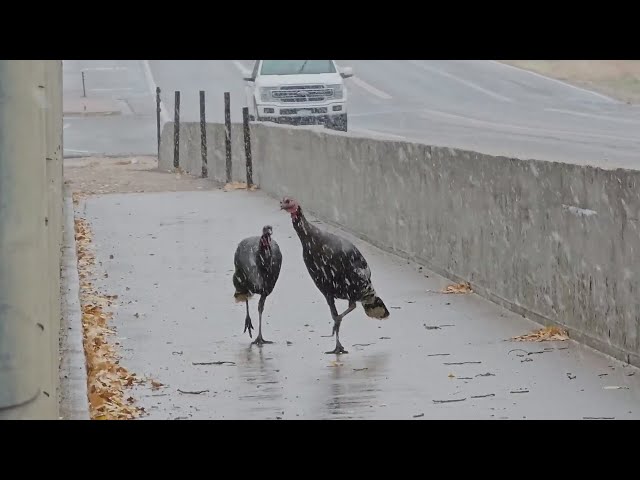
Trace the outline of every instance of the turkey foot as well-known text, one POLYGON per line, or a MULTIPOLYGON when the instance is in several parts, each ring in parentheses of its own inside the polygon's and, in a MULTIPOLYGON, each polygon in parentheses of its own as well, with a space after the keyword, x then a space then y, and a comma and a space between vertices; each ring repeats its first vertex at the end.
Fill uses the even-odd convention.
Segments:
POLYGON ((271 344, 274 342, 270 341, 264 340, 261 333, 260 333, 256 339, 252 342, 252 346, 254 344, 260 346, 264 345, 265 344, 271 344))
POLYGON ((324 352, 327 354, 344 354, 348 353, 341 344, 339 338, 339 333, 340 327, 342 320, 343 315, 334 316, 334 321, 333 332, 336 337, 336 346, 334 350, 329 352, 324 352))
POLYGON ((245 327, 243 333, 247 332, 247 330, 248 330, 250 338, 252 337, 252 331, 254 328, 252 324, 250 316, 249 317, 248 312, 245 321, 245 327))
POLYGON ((344 347, 338 342, 337 341, 336 347, 333 351, 325 352, 325 354, 346 354, 349 352, 344 349, 344 347))

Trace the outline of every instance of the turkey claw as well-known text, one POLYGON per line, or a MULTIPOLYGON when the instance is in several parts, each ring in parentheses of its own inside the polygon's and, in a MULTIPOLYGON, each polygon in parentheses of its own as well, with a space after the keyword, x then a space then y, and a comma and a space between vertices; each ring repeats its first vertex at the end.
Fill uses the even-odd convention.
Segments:
POLYGON ((248 330, 250 338, 252 338, 252 331, 254 328, 252 324, 251 320, 249 316, 247 316, 245 320, 245 327, 243 333, 246 333, 247 331, 248 330))

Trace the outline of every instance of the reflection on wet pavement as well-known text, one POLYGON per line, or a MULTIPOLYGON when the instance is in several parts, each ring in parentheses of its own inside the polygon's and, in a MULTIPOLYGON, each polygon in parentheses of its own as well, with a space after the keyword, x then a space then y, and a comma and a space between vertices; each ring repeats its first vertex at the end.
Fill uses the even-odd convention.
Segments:
POLYGON ((387 358, 387 354, 375 354, 364 357, 364 367, 355 370, 346 366, 341 361, 335 361, 330 369, 326 379, 329 394, 325 405, 322 414, 328 414, 336 418, 356 419, 365 418, 377 400, 377 394, 380 390, 378 382, 385 373, 385 365, 387 358))
POLYGON ((239 350, 236 357, 239 377, 247 383, 248 389, 247 393, 240 393, 238 399, 243 408, 253 410, 268 419, 276 419, 284 414, 278 409, 282 404, 284 386, 280 382, 277 369, 273 365, 273 358, 266 355, 263 347, 251 345, 239 350))

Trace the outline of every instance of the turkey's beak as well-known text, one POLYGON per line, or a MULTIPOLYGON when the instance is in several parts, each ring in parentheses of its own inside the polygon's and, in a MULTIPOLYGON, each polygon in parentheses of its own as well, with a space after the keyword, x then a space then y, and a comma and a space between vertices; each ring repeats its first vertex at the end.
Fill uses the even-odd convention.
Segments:
POLYGON ((284 203, 282 202, 280 202, 280 210, 284 210, 285 208, 284 203))

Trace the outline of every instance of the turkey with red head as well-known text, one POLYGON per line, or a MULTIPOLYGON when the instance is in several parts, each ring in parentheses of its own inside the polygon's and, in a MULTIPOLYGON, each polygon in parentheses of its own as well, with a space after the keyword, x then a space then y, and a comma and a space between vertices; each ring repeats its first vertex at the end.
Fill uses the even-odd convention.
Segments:
POLYGON ((336 335, 336 348, 326 354, 337 354, 348 353, 341 344, 339 338, 340 325, 344 317, 356 308, 356 301, 361 303, 367 316, 378 319, 387 319, 390 314, 382 299, 377 295, 371 280, 371 272, 365 258, 353 243, 337 235, 321 230, 307 221, 298 202, 286 196, 281 202, 280 208, 288 212, 291 216, 293 226, 302 244, 303 260, 313 281, 328 303, 334 323, 332 336, 336 335), (349 306, 342 314, 338 314, 335 303, 336 298, 349 301, 349 306))
POLYGON ((233 284, 235 288, 234 298, 237 302, 246 302, 246 311, 245 328, 243 333, 248 331, 251 338, 253 328, 249 312, 249 299, 255 294, 259 294, 260 298, 258 303, 259 323, 259 335, 252 344, 262 345, 274 342, 264 340, 262 334, 262 315, 267 296, 271 294, 274 289, 280 273, 282 261, 282 255, 276 241, 271 238, 273 228, 268 225, 263 227, 262 236, 254 236, 243 239, 238 245, 234 257, 235 271, 233 277, 233 284))

